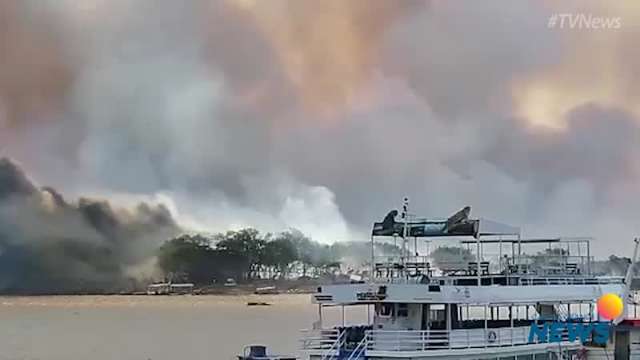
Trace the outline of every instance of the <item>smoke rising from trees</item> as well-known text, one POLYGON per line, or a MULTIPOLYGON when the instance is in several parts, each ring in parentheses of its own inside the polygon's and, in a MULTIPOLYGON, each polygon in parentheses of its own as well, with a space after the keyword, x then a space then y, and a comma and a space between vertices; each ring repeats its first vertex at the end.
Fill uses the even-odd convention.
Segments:
POLYGON ((164 206, 141 203, 132 210, 118 209, 105 201, 82 198, 71 204, 52 188, 38 188, 15 163, 7 159, 0 159, 0 293, 70 293, 120 290, 130 288, 136 281, 153 276, 156 268, 153 260, 156 248, 167 239, 181 231, 169 211, 164 206))
POLYGON ((292 226, 324 242, 362 238, 372 222, 409 195, 414 213, 440 218, 448 210, 471 204, 478 215, 522 226, 526 235, 593 235, 602 239, 594 244, 595 254, 628 251, 637 228, 636 209, 640 171, 639 72, 638 8, 620 3, 570 1, 559 4, 501 1, 489 4, 419 1, 271 1, 267 4, 252 0, 160 2, 152 1, 25 1, 2 1, 0 11, 0 152, 21 162, 31 175, 74 199, 85 194, 153 197, 161 195, 172 199, 177 223, 214 232, 251 226, 273 232, 292 226), (546 28, 552 13, 578 11, 623 18, 621 30, 595 33, 546 28))

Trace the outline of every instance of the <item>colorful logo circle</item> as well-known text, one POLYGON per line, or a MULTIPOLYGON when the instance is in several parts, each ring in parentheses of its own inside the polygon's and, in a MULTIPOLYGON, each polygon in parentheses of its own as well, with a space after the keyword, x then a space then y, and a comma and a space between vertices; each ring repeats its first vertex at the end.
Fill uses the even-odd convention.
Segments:
POLYGON ((617 294, 611 293, 606 293, 600 297, 597 301, 597 310, 599 315, 603 318, 608 320, 612 320, 618 318, 622 314, 624 306, 621 298, 617 294))

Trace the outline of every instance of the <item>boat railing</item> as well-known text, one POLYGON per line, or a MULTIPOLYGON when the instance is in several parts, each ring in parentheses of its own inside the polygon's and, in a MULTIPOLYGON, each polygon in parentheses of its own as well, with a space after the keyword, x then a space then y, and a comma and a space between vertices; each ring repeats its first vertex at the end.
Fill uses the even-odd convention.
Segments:
POLYGON ((429 256, 421 256, 419 255, 415 256, 411 255, 406 256, 396 255, 390 255, 388 256, 375 256, 374 261, 379 264, 391 264, 414 263, 428 263, 430 258, 429 256))
MULTIPOLYGON (((548 342, 548 339, 540 339, 536 337, 530 343, 529 338, 530 326, 523 327, 511 327, 488 329, 460 329, 454 330, 402 331, 371 330, 367 332, 367 351, 413 351, 447 350, 462 349, 528 345, 548 342)), ((570 342, 568 333, 565 329, 560 335, 562 341, 570 342)), ((544 325, 537 325, 542 329, 544 325)))
POLYGON ((513 257, 505 256, 504 259, 499 260, 500 266, 504 267, 510 273, 530 273, 532 272, 540 274, 588 274, 590 271, 590 264, 593 257, 582 255, 556 254, 538 254, 536 255, 523 254, 513 257))
MULTIPOLYGON (((461 260, 449 261, 438 261, 435 267, 431 262, 433 260, 428 256, 405 256, 395 255, 374 257, 373 274, 375 281, 391 283, 427 283, 429 279, 446 277, 459 279, 494 278, 503 278, 522 279, 518 285, 577 284, 602 284, 601 280, 590 273, 589 257, 561 254, 550 254, 532 256, 523 254, 515 258, 506 256, 493 262, 487 261, 478 262, 461 260)), ((515 285, 513 282, 509 281, 509 285, 515 285)), ((605 283, 612 283, 608 279, 605 283)))
POLYGON ((397 255, 393 256, 376 256, 374 259, 374 270, 377 277, 382 277, 386 278, 425 275, 431 275, 432 270, 429 261, 429 257, 425 256, 402 256, 397 255))
POLYGON ((404 278, 400 277, 391 277, 387 278, 375 278, 372 283, 379 284, 424 284, 429 282, 425 282, 425 278, 423 277, 408 277, 404 278))
POLYGON ((337 339, 334 342, 328 350, 324 351, 323 351, 321 360, 333 360, 337 358, 340 354, 340 351, 343 346, 345 342, 345 332, 340 332, 337 339))
MULTIPOLYGON (((443 330, 367 330, 363 339, 349 352, 356 360, 361 352, 390 351, 396 352, 411 351, 452 350, 476 348, 483 348, 513 346, 519 346, 549 342, 548 334, 542 338, 535 336, 530 340, 531 326, 517 326, 513 327, 443 330)), ((306 331, 302 349, 330 358, 338 354, 345 347, 344 332, 337 330, 322 330, 306 331)), ((576 339, 570 340, 568 332, 565 328, 559 335, 561 340, 565 342, 581 341, 576 339)), ((544 324, 537 324, 539 330, 544 330, 544 324)))
POLYGON ((366 333, 367 343, 367 350, 388 351, 423 351, 435 349, 449 349, 449 332, 445 330, 417 331, 401 331, 373 330, 366 333))
POLYGON ((531 276, 523 276, 518 279, 518 285, 524 286, 541 285, 597 285, 616 284, 620 284, 624 282, 623 277, 606 277, 584 276, 540 276, 535 275, 531 276))
POLYGON ((366 335, 358 344, 356 348, 352 351, 347 360, 356 360, 361 358, 365 353, 367 349, 368 340, 366 335))
POLYGON ((312 330, 302 330, 302 350, 307 351, 320 351, 329 353, 338 352, 339 346, 344 339, 344 332, 341 332, 337 329, 316 329, 312 330))
MULTIPOLYGON (((510 281, 505 280, 505 275, 480 275, 483 285, 489 285, 498 284, 516 286, 564 285, 596 285, 619 284, 624 282, 624 277, 608 276, 568 275, 542 275, 531 274, 527 275, 509 276, 510 281)), ((461 281, 466 281, 465 285, 473 285, 477 280, 479 276, 470 276, 434 276, 429 278, 419 277, 378 277, 373 280, 374 283, 383 284, 429 284, 434 283, 441 284, 442 280, 446 284, 458 285, 461 281)))
POLYGON ((628 320, 640 320, 640 294, 634 291, 629 297, 625 305, 625 309, 626 313, 624 318, 628 320))

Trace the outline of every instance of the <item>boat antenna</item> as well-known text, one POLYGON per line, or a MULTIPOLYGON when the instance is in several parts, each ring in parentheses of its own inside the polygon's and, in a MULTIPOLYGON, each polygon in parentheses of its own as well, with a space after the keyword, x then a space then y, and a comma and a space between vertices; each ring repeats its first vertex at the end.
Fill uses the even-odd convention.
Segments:
POLYGON ((408 214, 409 201, 408 197, 404 197, 403 201, 403 205, 402 218, 404 220, 403 233, 403 237, 402 260, 403 270, 404 272, 405 262, 405 258, 407 254, 407 238, 409 233, 408 230, 408 222, 409 212, 408 214))

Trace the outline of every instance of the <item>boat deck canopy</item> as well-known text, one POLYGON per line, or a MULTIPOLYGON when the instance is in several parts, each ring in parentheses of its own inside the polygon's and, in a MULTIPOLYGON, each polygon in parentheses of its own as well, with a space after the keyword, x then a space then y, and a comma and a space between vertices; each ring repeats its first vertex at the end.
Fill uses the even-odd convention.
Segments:
POLYGON ((374 223, 372 231, 372 236, 404 236, 406 227, 406 236, 415 238, 430 237, 458 237, 469 236, 477 238, 484 236, 519 236, 521 231, 519 227, 512 226, 485 219, 470 219, 464 216, 459 216, 460 212, 445 220, 438 220, 424 219, 402 222, 394 221, 395 213, 391 211, 383 221, 374 223))
MULTIPOLYGON (((586 238, 581 239, 577 238, 546 238, 524 239, 512 239, 514 238, 506 239, 498 239, 492 238, 490 239, 481 239, 480 242, 483 243, 519 243, 523 244, 552 243, 558 243, 562 242, 565 243, 569 242, 576 243, 585 243, 590 240, 586 238)), ((464 240, 460 243, 467 244, 476 243, 478 240, 464 240)))

